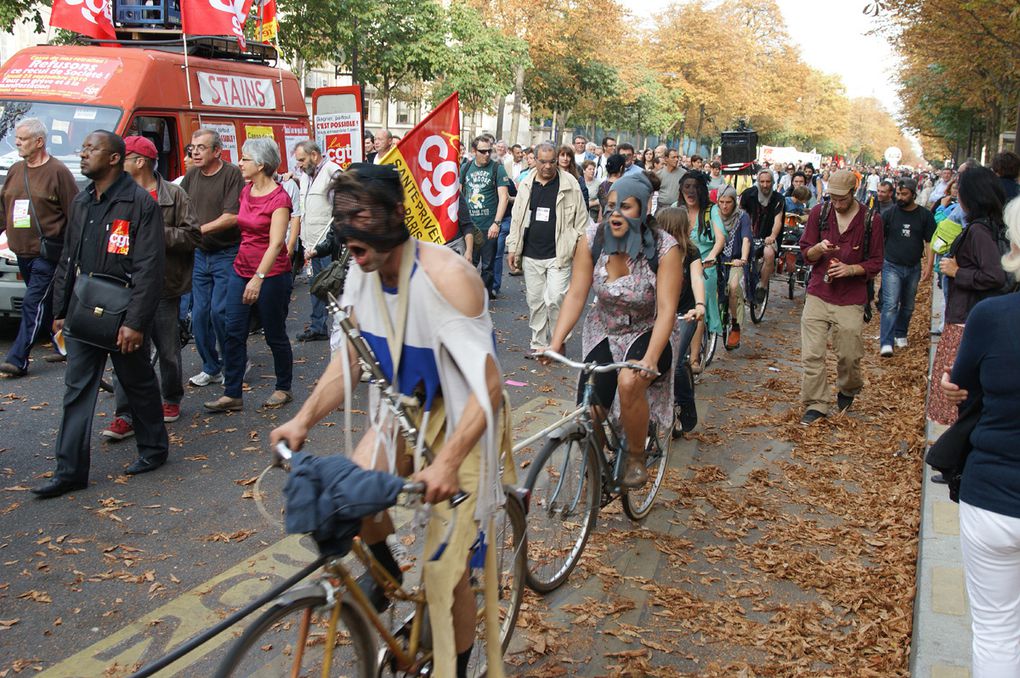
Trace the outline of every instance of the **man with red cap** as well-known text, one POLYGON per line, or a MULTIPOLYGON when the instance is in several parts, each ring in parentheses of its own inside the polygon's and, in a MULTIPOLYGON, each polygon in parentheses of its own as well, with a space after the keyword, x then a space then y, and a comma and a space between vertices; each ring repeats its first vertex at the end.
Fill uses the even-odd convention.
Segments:
MULTIPOLYGON (((201 241, 201 232, 196 213, 186 192, 178 186, 161 178, 154 168, 159 155, 152 141, 142 136, 129 136, 124 139, 126 149, 125 170, 137 184, 147 191, 158 203, 163 217, 165 254, 165 274, 162 293, 149 335, 158 354, 163 418, 166 423, 176 421, 180 415, 180 404, 184 393, 178 313, 181 296, 190 291, 195 248, 201 241)), ((135 434, 127 395, 118 382, 115 386, 116 411, 114 420, 102 431, 101 436, 114 440, 122 440, 135 434)), ((147 345, 142 351, 148 356, 149 352, 147 345)))

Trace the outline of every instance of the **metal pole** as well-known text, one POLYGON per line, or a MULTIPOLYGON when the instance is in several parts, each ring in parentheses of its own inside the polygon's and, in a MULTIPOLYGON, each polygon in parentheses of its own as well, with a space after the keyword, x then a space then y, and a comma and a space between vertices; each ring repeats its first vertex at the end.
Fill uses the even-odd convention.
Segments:
POLYGON ((186 39, 186 33, 185 34, 182 29, 182 40, 184 52, 184 65, 188 105, 189 109, 193 109, 192 93, 191 89, 188 56, 188 51, 186 39))
POLYGON ((143 667, 128 678, 147 678, 199 647, 276 597, 284 591, 290 588, 320 567, 328 559, 320 555, 316 560, 270 591, 213 627, 190 639, 185 643, 170 653, 143 667))

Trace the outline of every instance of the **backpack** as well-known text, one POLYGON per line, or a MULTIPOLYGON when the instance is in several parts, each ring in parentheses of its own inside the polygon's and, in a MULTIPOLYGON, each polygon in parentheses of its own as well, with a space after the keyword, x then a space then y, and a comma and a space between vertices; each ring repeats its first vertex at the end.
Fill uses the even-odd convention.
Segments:
MULTIPOLYGON (((591 252, 593 264, 597 261, 603 251, 604 243, 604 229, 601 224, 597 226, 594 240, 591 246, 591 252)), ((652 256, 648 261, 649 266, 653 274, 657 274, 658 266, 658 249, 659 239, 657 231, 653 230, 653 234, 655 238, 655 250, 652 256)), ((642 225, 642 229, 648 228, 648 225, 642 225)))
MULTIPOLYGON (((862 262, 869 260, 874 216, 879 209, 876 196, 869 196, 865 219, 865 231, 863 241, 863 255, 862 262)), ((875 298, 874 279, 869 277, 866 282, 866 303, 864 309, 864 322, 869 324, 873 316, 873 303, 875 298)), ((831 201, 826 198, 821 211, 819 225, 820 237, 824 237, 828 229, 828 218, 831 208, 831 201)))

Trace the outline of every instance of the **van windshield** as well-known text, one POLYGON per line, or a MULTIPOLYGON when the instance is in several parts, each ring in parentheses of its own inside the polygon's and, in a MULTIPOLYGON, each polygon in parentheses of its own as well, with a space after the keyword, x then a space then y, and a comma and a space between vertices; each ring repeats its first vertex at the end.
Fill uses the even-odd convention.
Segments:
POLYGON ((15 143, 15 124, 24 117, 38 118, 48 129, 47 148, 49 153, 63 162, 73 174, 81 187, 89 181, 81 175, 78 151, 82 146, 86 135, 98 129, 115 131, 122 114, 120 109, 109 107, 4 99, 0 99, 0 178, 5 177, 8 168, 20 159, 15 143))

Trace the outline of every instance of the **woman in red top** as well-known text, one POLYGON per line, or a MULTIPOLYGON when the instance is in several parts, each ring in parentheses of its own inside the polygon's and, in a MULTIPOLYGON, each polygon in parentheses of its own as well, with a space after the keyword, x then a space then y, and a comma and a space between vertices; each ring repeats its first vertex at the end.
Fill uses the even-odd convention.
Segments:
POLYGON ((234 411, 243 409, 242 382, 247 362, 247 346, 251 307, 257 305, 267 344, 273 355, 276 384, 274 392, 263 404, 267 407, 278 407, 292 400, 291 392, 293 355, 285 323, 288 312, 292 285, 291 267, 285 244, 285 237, 292 206, 288 193, 275 181, 275 173, 281 161, 278 147, 274 140, 267 138, 249 139, 243 146, 239 165, 243 176, 249 183, 242 189, 238 217, 241 241, 227 288, 226 325, 226 339, 224 349, 224 397, 204 404, 211 411, 234 411))

